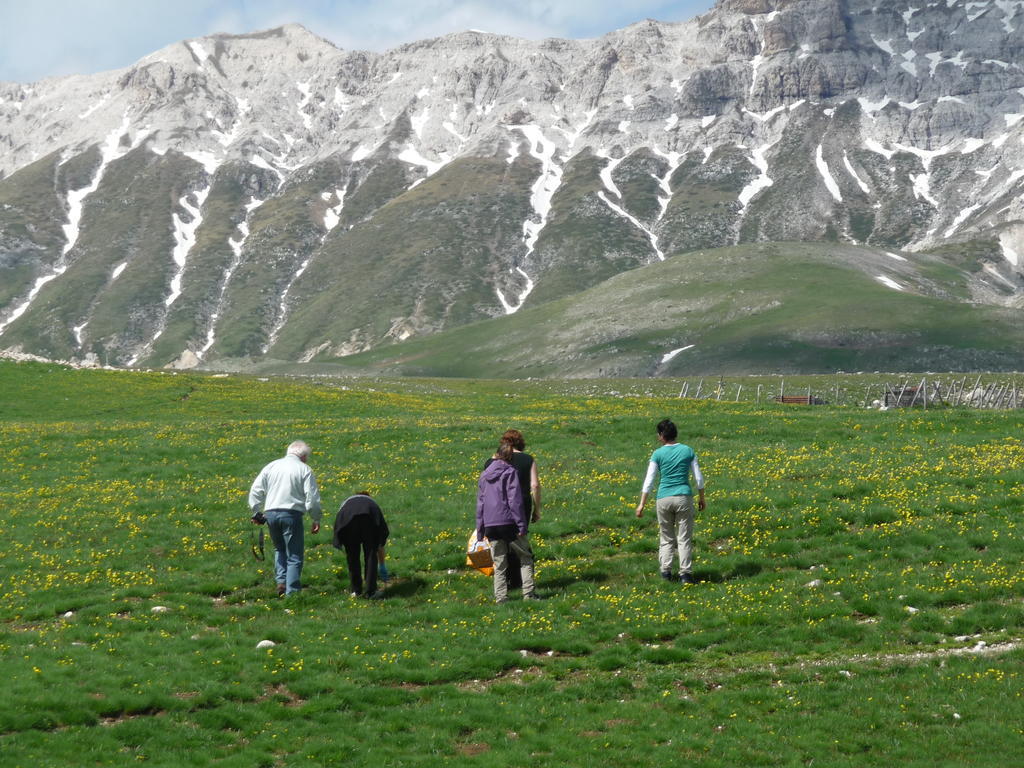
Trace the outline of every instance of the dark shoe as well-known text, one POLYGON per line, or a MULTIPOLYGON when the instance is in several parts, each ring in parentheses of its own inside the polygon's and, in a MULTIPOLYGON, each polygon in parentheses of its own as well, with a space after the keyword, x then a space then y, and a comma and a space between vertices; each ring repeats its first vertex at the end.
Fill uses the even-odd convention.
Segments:
POLYGON ((286 586, 283 584, 278 584, 277 587, 277 592, 278 596, 282 596, 285 594, 286 590, 286 586))
POLYGON ((543 599, 537 593, 533 592, 534 593, 525 594, 522 599, 526 601, 540 601, 543 599))
POLYGON ((680 574, 679 580, 681 584, 695 584, 696 582, 695 578, 689 573, 680 574))
POLYGON ((380 600, 384 599, 384 593, 379 590, 374 592, 366 595, 366 599, 371 600, 380 600))
POLYGON ((672 577, 671 572, 667 570, 660 572, 661 578, 667 581, 671 581, 672 577))

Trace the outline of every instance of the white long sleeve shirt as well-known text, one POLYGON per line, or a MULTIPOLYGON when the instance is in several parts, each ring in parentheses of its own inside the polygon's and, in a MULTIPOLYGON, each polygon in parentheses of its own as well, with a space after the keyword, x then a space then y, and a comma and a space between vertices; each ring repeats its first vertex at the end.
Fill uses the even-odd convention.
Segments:
POLYGON ((313 471, 297 456, 289 454, 266 465, 253 482, 249 495, 249 507, 254 512, 264 510, 285 509, 309 513, 315 522, 320 523, 322 516, 321 499, 313 471))

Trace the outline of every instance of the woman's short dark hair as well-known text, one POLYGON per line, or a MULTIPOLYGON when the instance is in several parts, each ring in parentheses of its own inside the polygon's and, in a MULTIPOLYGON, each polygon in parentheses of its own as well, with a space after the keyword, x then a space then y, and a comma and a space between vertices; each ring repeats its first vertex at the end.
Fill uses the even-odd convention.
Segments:
POLYGON ((667 441, 675 440, 678 434, 676 426, 671 420, 666 418, 659 422, 656 426, 657 433, 667 441))

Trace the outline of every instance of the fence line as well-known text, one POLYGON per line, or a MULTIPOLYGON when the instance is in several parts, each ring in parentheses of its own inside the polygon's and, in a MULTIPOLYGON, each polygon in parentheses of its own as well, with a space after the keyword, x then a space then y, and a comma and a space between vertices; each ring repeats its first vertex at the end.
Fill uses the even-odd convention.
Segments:
POLYGON ((878 381, 867 384, 859 398, 854 391, 855 386, 859 394, 859 383, 852 381, 844 383, 838 375, 831 382, 823 377, 822 384, 796 388, 784 378, 779 378, 776 387, 773 383, 753 382, 757 377, 745 377, 742 381, 728 382, 720 376, 714 386, 707 387, 704 376, 698 379, 695 388, 691 380, 682 380, 677 398, 686 399, 741 402, 821 405, 828 404, 841 406, 887 408, 908 408, 963 407, 992 410, 1010 410, 1024 407, 1024 392, 1018 386, 1017 377, 1007 378, 996 375, 983 385, 983 375, 977 375, 971 385, 968 375, 941 377, 923 377, 915 382, 907 376, 887 382, 878 381))

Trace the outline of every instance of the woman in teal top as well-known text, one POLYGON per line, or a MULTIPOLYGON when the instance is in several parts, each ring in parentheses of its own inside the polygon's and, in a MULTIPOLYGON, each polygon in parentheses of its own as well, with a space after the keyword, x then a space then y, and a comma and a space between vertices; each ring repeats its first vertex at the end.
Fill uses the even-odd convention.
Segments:
POLYGON ((677 442, 677 428, 671 420, 665 418, 655 426, 661 446, 652 453, 636 513, 637 518, 641 518, 656 475, 660 475, 656 506, 659 529, 659 562, 661 577, 669 581, 672 577, 671 569, 674 553, 678 553, 680 582, 684 584, 693 583, 692 568, 693 496, 690 480, 691 472, 699 494, 698 510, 705 510, 704 480, 694 450, 688 446, 677 442))

